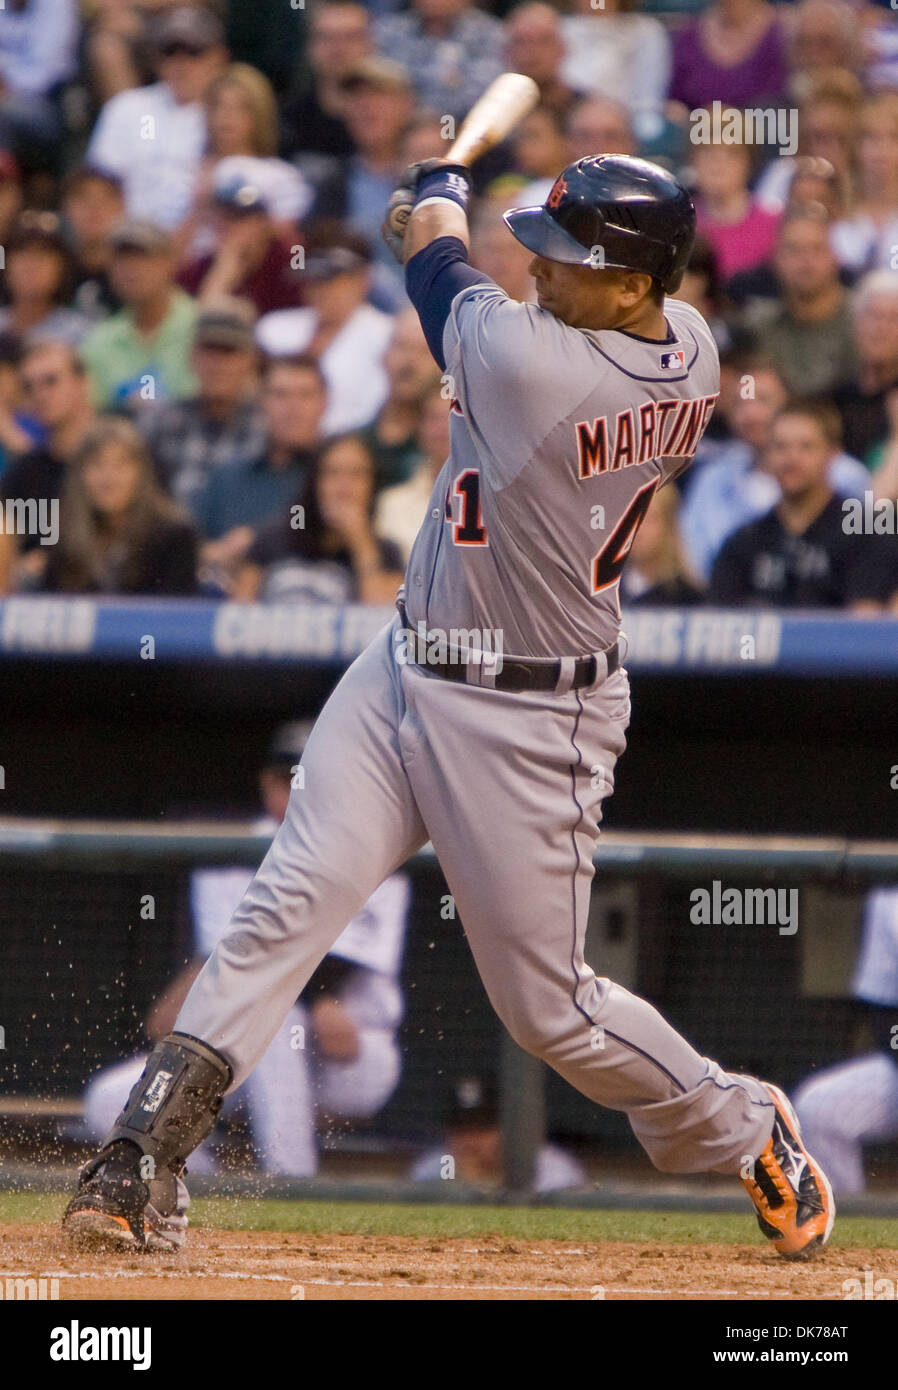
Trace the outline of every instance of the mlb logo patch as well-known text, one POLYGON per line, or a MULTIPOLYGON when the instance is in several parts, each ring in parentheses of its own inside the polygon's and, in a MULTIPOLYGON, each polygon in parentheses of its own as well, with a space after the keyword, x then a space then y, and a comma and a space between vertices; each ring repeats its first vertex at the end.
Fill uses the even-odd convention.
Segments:
POLYGON ((681 370, 685 369, 685 354, 684 350, 678 350, 661 354, 660 361, 660 365, 662 369, 675 370, 681 370))

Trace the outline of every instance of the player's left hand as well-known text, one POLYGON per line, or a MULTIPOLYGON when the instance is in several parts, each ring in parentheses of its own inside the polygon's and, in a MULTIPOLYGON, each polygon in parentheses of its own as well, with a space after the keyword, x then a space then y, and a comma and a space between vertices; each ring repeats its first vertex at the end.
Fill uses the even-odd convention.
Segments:
POLYGON ((403 172, 398 186, 389 200, 381 230, 383 239, 400 265, 404 259, 402 245, 409 218, 413 209, 421 181, 436 169, 445 168, 456 171, 467 180, 470 173, 465 166, 454 161, 438 157, 434 157, 408 165, 403 172))

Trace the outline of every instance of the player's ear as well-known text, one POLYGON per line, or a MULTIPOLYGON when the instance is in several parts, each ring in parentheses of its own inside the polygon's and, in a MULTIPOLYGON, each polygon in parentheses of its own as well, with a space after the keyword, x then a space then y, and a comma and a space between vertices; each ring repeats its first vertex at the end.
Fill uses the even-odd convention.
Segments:
POLYGON ((644 273, 633 271, 622 271, 621 294, 623 304, 628 307, 634 306, 651 294, 653 283, 652 277, 644 273))

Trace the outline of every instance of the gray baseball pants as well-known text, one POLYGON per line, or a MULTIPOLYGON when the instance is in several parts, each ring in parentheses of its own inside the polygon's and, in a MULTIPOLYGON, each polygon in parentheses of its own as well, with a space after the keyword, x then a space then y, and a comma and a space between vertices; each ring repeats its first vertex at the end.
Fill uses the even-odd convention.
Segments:
POLYGON ((758 1079, 726 1072, 687 1043, 653 1006, 587 967, 583 954, 597 826, 629 722, 629 683, 624 669, 588 688, 563 695, 503 692, 453 682, 397 660, 398 616, 350 667, 328 700, 303 751, 304 786, 293 790, 285 820, 224 936, 193 985, 174 1027, 208 1043, 230 1060, 235 1088, 251 1073, 323 956, 380 882, 430 839, 437 854, 490 1000, 513 1037, 596 1103, 623 1111, 656 1167, 669 1172, 716 1171, 733 1174, 763 1151, 775 1113, 769 1094, 758 1079))

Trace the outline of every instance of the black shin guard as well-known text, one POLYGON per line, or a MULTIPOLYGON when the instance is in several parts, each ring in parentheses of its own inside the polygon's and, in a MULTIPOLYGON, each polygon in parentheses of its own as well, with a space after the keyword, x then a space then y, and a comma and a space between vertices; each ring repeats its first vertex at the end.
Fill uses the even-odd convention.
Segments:
POLYGON ((187 1035, 173 1033, 164 1038, 154 1049, 113 1128, 103 1141, 102 1153, 120 1141, 128 1141, 136 1147, 135 1164, 144 1180, 149 1182, 165 1173, 178 1175, 189 1155, 213 1129, 232 1073, 230 1066, 212 1047, 187 1035))

